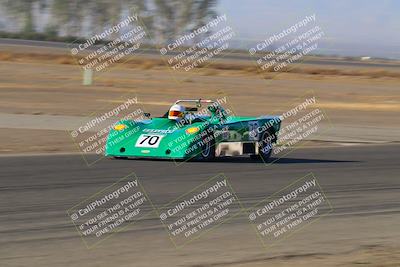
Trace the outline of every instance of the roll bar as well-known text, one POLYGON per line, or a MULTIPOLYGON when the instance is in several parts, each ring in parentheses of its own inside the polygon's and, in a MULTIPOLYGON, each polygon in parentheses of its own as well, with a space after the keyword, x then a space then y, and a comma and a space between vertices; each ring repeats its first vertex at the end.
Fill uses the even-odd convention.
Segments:
POLYGON ((202 103, 207 104, 215 104, 213 103, 219 104, 216 101, 207 99, 184 99, 180 100, 178 100, 173 104, 183 103, 181 102, 193 103, 197 103, 195 104, 200 108, 202 103))
POLYGON ((217 101, 206 99, 180 99, 182 100, 178 100, 174 103, 177 104, 181 102, 188 102, 203 103, 213 103, 217 101))
POLYGON ((208 106, 209 111, 215 116, 215 115, 219 117, 221 121, 225 119, 226 119, 225 111, 218 101, 211 100, 207 99, 198 99, 196 100, 192 99, 187 99, 183 100, 178 100, 174 103, 176 104, 184 102, 191 103, 196 103, 196 107, 198 108, 202 106, 202 103, 206 104, 210 104, 208 106), (214 107, 212 108, 210 110, 210 107, 214 107))

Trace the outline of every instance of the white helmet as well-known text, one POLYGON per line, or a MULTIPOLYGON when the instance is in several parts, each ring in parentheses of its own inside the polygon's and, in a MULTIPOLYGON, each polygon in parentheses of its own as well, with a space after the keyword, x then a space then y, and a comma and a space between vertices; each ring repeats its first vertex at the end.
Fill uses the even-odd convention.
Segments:
POLYGON ((178 120, 183 118, 185 110, 185 107, 182 106, 177 104, 174 104, 169 110, 168 114, 168 118, 171 120, 178 120))

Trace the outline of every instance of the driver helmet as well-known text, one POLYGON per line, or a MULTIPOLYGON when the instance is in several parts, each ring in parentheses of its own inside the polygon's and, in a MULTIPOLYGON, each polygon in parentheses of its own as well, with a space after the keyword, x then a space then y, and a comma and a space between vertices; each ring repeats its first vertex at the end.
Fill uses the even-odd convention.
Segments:
POLYGON ((168 114, 168 118, 171 120, 178 120, 183 118, 184 117, 185 107, 182 106, 177 104, 174 104, 169 110, 168 114))

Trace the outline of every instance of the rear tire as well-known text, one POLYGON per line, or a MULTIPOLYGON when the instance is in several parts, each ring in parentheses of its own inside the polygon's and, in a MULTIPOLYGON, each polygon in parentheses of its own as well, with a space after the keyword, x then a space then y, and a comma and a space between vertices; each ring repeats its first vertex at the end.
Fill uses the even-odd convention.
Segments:
POLYGON ((260 159, 264 161, 264 162, 268 162, 272 153, 273 149, 272 145, 274 138, 274 134, 272 134, 268 131, 266 131, 262 133, 260 140, 258 143, 258 155, 250 155, 251 159, 260 159))

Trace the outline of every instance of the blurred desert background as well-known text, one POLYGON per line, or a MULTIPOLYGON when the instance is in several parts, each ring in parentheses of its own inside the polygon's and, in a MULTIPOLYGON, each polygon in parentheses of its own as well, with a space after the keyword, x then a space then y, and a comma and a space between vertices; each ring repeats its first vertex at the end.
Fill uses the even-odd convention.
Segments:
POLYGON ((397 24, 392 12, 397 4, 388 2, 378 7, 373 4, 346 3, 346 8, 340 3, 310 4, 301 2, 296 5, 284 2, 280 3, 257 2, 244 6, 237 2, 222 0, 180 0, 168 1, 136 0, 71 2, 60 0, 0 0, 0 138, 0 153, 31 152, 77 152, 66 131, 71 130, 84 119, 102 110, 111 109, 131 96, 137 96, 142 107, 154 116, 162 115, 175 100, 182 98, 215 98, 225 94, 236 115, 276 115, 291 109, 291 104, 311 91, 317 97, 317 103, 329 117, 331 126, 323 135, 313 135, 312 141, 332 145, 354 143, 399 142, 400 80, 400 59, 393 30, 397 24), (323 36, 315 42, 318 48, 278 71, 260 69, 255 58, 249 55, 248 48, 310 17, 308 24, 272 44, 269 49, 274 49, 316 26, 321 29, 323 36), (228 49, 190 71, 171 69, 167 60, 194 43, 186 42, 173 54, 162 55, 159 49, 221 17, 226 20, 191 41, 200 42, 226 25, 232 29, 233 37, 227 41, 228 49), (77 64, 79 59, 138 25, 144 29, 146 36, 140 43, 140 48, 102 71, 94 72, 92 85, 83 86, 83 66, 77 64), (95 46, 75 56, 71 55, 71 47, 113 28, 133 13, 139 18, 118 32, 114 32, 95 46), (280 10, 287 10, 296 16, 282 16, 280 10), (369 14, 370 20, 365 20, 363 14, 369 14), (391 19, 380 20, 383 16, 391 19))
POLYGON ((311 93, 317 97, 317 105, 325 111, 329 118, 332 127, 322 135, 311 136, 312 141, 326 145, 398 142, 400 135, 399 123, 400 101, 399 89, 400 81, 400 69, 396 61, 375 60, 367 62, 353 59, 326 57, 308 57, 279 72, 270 72, 260 71, 253 60, 245 55, 239 59, 237 54, 227 54, 212 60, 202 67, 187 72, 183 70, 173 70, 166 62, 167 58, 144 53, 133 55, 102 72, 94 73, 92 86, 82 86, 83 70, 65 48, 43 47, 36 44, 2 44, 0 48, 0 101, 1 153, 30 152, 77 152, 67 132, 86 117, 90 117, 99 110, 110 110, 130 96, 137 96, 140 104, 144 110, 155 116, 161 116, 175 100, 185 98, 217 98, 223 95, 227 95, 229 104, 238 115, 271 115, 280 114, 291 108, 293 101, 311 93))

